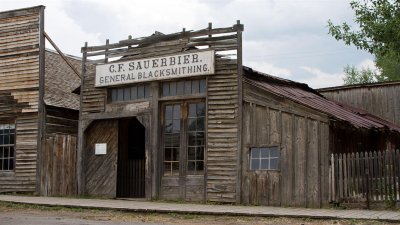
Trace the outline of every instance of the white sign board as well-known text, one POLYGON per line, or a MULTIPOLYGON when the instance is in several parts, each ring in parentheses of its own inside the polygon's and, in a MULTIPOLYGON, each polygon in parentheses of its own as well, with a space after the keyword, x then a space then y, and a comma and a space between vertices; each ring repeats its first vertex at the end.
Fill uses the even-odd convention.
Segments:
POLYGON ((203 51, 169 56, 136 60, 114 63, 105 64, 96 66, 96 75, 95 86, 98 87, 132 83, 145 82, 149 81, 167 79, 203 75, 214 74, 214 50, 209 51, 203 51))
POLYGON ((95 146, 95 155, 105 155, 107 152, 107 143, 96 143, 95 146))

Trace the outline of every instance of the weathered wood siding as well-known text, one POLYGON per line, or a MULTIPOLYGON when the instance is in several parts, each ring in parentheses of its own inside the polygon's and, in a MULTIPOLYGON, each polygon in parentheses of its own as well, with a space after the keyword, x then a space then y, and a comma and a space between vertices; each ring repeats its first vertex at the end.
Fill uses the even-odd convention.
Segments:
POLYGON ((386 82, 388 83, 374 84, 369 84, 352 87, 345 87, 329 88, 317 90, 322 94, 329 99, 348 104, 355 107, 363 109, 372 114, 376 115, 394 123, 400 126, 400 82, 386 82))
POLYGON ((118 120, 110 120, 106 121, 97 121, 93 122, 86 132, 87 133, 85 147, 85 152, 84 152, 86 161, 85 165, 86 179, 85 184, 86 188, 86 192, 85 194, 93 196, 116 197, 117 175, 118 140, 118 120), (95 155, 95 143, 107 143, 107 155, 95 155))
POLYGON ((16 158, 15 171, 11 172, 0 172, 0 192, 24 192, 22 191, 35 192, 38 128, 39 84, 39 48, 41 27, 43 21, 40 19, 44 9, 43 6, 19 10, 2 12, 0 14, 0 80, 0 123, 16 123, 16 158))
MULTIPOLYGON (((207 146, 205 162, 206 171, 205 176, 200 179, 187 177, 185 182, 188 186, 186 200, 203 200, 226 202, 237 202, 237 167, 239 151, 239 92, 238 61, 241 62, 241 55, 236 55, 241 49, 241 43, 240 36, 243 29, 241 23, 232 27, 212 29, 211 27, 196 31, 184 31, 179 33, 164 35, 157 34, 144 38, 123 40, 118 43, 82 48, 84 61, 94 56, 103 56, 105 59, 91 61, 90 64, 101 64, 113 61, 123 61, 143 58, 163 56, 209 49, 215 50, 216 57, 215 64, 215 74, 207 77, 208 87, 206 102, 207 102, 207 146), (199 191, 199 187, 204 189, 199 191)), ((151 152, 149 160, 151 171, 152 189, 151 198, 172 198, 173 194, 178 196, 179 188, 172 188, 180 185, 171 181, 161 179, 160 168, 162 161, 162 153, 156 137, 160 134, 158 118, 160 114, 159 107, 159 82, 153 82, 151 101, 147 114, 151 116, 151 129, 150 134, 155 137, 151 139, 151 152), (159 190, 164 187, 163 191, 159 190)), ((81 91, 82 96, 81 109, 81 129, 85 129, 85 125, 90 119, 109 118, 116 118, 126 116, 135 116, 138 112, 129 112, 129 110, 119 110, 119 113, 109 110, 110 106, 107 102, 107 88, 94 88, 95 74, 95 69, 86 63, 84 67, 83 83, 81 91)))
POLYGON ((42 155, 42 160, 47 163, 42 163, 40 182, 41 182, 40 189, 40 194, 43 196, 75 196, 77 192, 76 171, 76 147, 77 137, 63 134, 58 134, 54 136, 50 136, 43 140, 42 147, 43 148, 42 155))
POLYGON ((329 124, 326 116, 283 98, 275 96, 247 83, 244 87, 243 124, 242 177, 242 203, 247 204, 282 206, 318 207, 328 203, 329 136, 329 124), (270 146, 278 146, 280 150, 280 170, 268 170, 250 171, 250 147, 268 147, 270 146))
POLYGON ((47 135, 62 134, 68 134, 77 135, 78 130, 78 126, 79 114, 77 110, 74 110, 63 108, 48 106, 46 106, 45 121, 45 127, 46 133, 47 135))

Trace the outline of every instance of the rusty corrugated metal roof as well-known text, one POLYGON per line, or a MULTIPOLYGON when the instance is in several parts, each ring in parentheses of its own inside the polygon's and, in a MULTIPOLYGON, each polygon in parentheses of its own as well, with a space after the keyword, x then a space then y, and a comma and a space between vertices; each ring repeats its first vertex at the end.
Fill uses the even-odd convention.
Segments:
POLYGON ((347 122, 357 128, 376 129, 388 129, 392 131, 400 132, 400 127, 392 123, 363 111, 363 110, 341 104, 331 100, 328 100, 316 91, 305 84, 275 77, 267 74, 252 70, 252 69, 244 66, 244 71, 245 77, 244 82, 245 82, 263 89, 276 95, 287 98, 293 101, 319 111, 336 119, 347 122))

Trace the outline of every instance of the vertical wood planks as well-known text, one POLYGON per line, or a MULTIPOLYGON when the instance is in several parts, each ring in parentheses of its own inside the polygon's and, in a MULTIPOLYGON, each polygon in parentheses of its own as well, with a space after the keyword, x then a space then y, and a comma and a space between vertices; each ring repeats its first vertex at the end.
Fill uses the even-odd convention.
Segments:
POLYGON ((76 147, 77 139, 75 136, 67 135, 57 135, 53 136, 49 136, 43 140, 43 146, 42 159, 47 162, 40 165, 42 165, 40 182, 41 180, 40 190, 40 194, 44 196, 76 196, 77 192, 76 173, 76 147))
POLYGON ((399 150, 388 150, 384 151, 380 151, 340 154, 332 154, 331 157, 332 158, 331 171, 339 171, 339 175, 332 172, 331 176, 333 184, 331 190, 331 200, 338 202, 356 202, 368 204, 370 202, 384 202, 392 204, 396 201, 400 200, 400 193, 398 181, 399 177, 399 162, 400 156, 399 150))

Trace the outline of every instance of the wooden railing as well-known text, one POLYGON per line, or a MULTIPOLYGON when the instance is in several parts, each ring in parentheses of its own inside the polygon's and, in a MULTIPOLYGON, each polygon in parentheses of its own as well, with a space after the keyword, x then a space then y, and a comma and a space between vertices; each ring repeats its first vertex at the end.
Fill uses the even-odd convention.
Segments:
POLYGON ((380 151, 342 154, 332 154, 331 158, 329 174, 329 191, 330 201, 338 203, 343 202, 355 202, 366 203, 368 208, 370 202, 381 202, 394 203, 400 200, 400 154, 399 150, 388 150, 386 151, 380 151))

